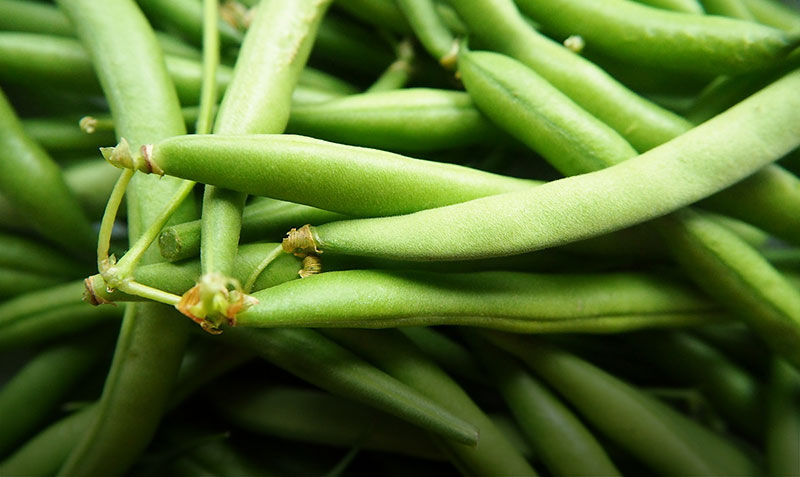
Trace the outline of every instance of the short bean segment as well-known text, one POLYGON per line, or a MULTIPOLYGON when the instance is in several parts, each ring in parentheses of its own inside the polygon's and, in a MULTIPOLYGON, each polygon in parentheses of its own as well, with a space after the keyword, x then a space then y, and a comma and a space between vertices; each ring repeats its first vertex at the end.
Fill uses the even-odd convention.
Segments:
POLYGON ((468 447, 453 441, 436 439, 456 467, 463 473, 469 475, 537 475, 528 462, 513 446, 486 415, 457 383, 416 348, 413 343, 396 331, 378 331, 329 329, 324 332, 333 339, 360 354, 397 379, 451 410, 457 415, 475 424, 480 433, 480 439, 476 446, 468 447))
POLYGON ((514 190, 525 190, 538 183, 488 173, 455 165, 414 159, 383 151, 342 145, 300 136, 286 135, 259 135, 235 137, 222 135, 202 136, 197 135, 165 140, 148 148, 146 161, 140 154, 132 156, 119 147, 105 156, 116 166, 136 168, 141 171, 164 173, 247 193, 291 201, 353 216, 397 215, 514 190))
POLYGON ((487 373, 491 377, 527 439, 533 447, 536 456, 541 458, 549 470, 555 475, 581 475, 612 476, 621 474, 594 436, 568 408, 545 386, 526 371, 520 363, 504 353, 490 346, 478 337, 473 337, 471 344, 487 373))
POLYGON ((643 392, 592 365, 556 347, 540 341, 491 332, 488 337, 491 342, 519 358, 530 369, 552 387, 601 433, 646 465, 651 471, 669 475, 755 475, 759 473, 757 463, 745 452, 730 441, 704 427, 643 392))
POLYGON ((461 92, 419 88, 410 88, 383 92, 348 96, 321 104, 293 108, 287 128, 288 132, 346 144, 383 149, 405 151, 427 151, 460 147, 493 142, 499 134, 474 107, 468 95, 461 92))
POLYGON ((640 274, 607 274, 601 275, 559 274, 551 275, 514 272, 483 272, 456 274, 410 271, 351 270, 325 273, 260 291, 252 295, 260 302, 237 316, 236 325, 251 327, 305 326, 316 327, 353 327, 374 328, 444 324, 455 324, 485 327, 521 332, 576 330, 591 332, 610 332, 651 326, 700 324, 721 319, 718 307, 695 292, 671 281, 640 274), (298 304, 296 296, 307 297, 298 304))
MULTIPOLYGON (((490 118, 540 153, 565 175, 588 172, 616 164, 636 154, 623 138, 581 109, 519 62, 495 53, 483 52, 465 52, 460 55, 459 68, 467 88, 490 118), (497 71, 504 71, 504 77, 497 76, 497 71)), ((749 323, 774 347, 800 365, 800 357, 796 350, 800 340, 800 294, 759 254, 734 234, 690 209, 685 209, 658 220, 653 224, 662 234, 674 257, 705 291, 718 298, 749 323)))
POLYGON ((96 236, 88 220, 84 215, 76 199, 68 188, 60 169, 46 153, 26 135, 16 115, 4 94, 0 90, 0 190, 27 219, 36 228, 37 232, 49 240, 73 252, 87 254, 96 236))
POLYGON ((378 256, 411 260, 450 260, 509 255, 548 247, 605 233, 661 216, 685 206, 727 187, 797 147, 800 140, 798 115, 800 101, 792 92, 800 86, 800 72, 796 71, 779 80, 736 106, 667 143, 639 156, 599 171, 558 180, 526 190, 477 199, 468 202, 402 216, 336 222, 295 232, 286 243, 286 251, 328 251, 356 255, 378 256))
POLYGON ((711 74, 732 74, 759 69, 774 64, 795 45, 782 31, 754 23, 713 16, 690 15, 647 7, 628 0, 586 0, 549 2, 547 6, 538 1, 518 0, 521 10, 543 25, 561 35, 579 34, 591 45, 607 53, 643 64, 653 64, 673 68, 707 72, 711 74))

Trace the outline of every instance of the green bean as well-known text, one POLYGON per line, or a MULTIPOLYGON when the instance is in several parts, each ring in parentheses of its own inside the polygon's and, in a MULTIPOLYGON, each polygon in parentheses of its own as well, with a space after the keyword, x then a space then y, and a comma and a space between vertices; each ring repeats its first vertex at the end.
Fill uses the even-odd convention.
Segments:
POLYGON ((524 191, 508 193, 402 216, 337 222, 302 229, 288 238, 286 250, 315 250, 413 260, 449 260, 509 255, 548 247, 605 233, 668 213, 725 188, 792 150, 800 140, 796 124, 800 104, 791 101, 792 91, 800 86, 800 70, 785 77, 727 111, 671 141, 641 155, 600 171, 563 179, 524 191))
POLYGON ((404 35, 411 33, 411 29, 406 22, 402 13, 393 0, 336 0, 336 6, 346 11, 354 17, 366 23, 404 35))
POLYGON ((221 336, 224 341, 257 353, 263 358, 299 377, 331 393, 343 396, 379 409, 425 429, 467 446, 476 444, 478 436, 475 427, 461 418, 455 416, 425 396, 371 365, 354 354, 313 330, 295 329, 249 330, 236 328, 229 330, 221 336))
POLYGON ((553 346, 541 342, 510 335, 491 333, 489 337, 491 342, 516 356, 567 400, 596 429, 654 471, 668 475, 758 475, 757 466, 746 453, 727 440, 678 413, 668 406, 592 365, 553 346))
POLYGON ((369 93, 383 92, 401 89, 406 86, 411 79, 415 66, 415 55, 413 46, 409 40, 404 40, 395 46, 397 53, 397 59, 386 68, 380 75, 364 92, 369 93))
POLYGON ((798 397, 800 397, 800 375, 791 365, 774 357, 771 367, 767 406, 766 439, 766 458, 770 475, 797 475, 800 471, 800 406, 798 406, 798 397))
MULTIPOLYGON (((62 474, 91 474, 114 475, 123 473, 145 447, 154 433, 160 419, 180 363, 188 332, 185 321, 174 319, 172 310, 158 305, 137 304, 127 306, 113 362, 95 417, 60 470, 62 474)), ((79 37, 87 48, 104 90, 119 134, 125 136, 136 146, 172 135, 185 133, 177 96, 168 76, 157 41, 145 18, 132 1, 124 0, 99 3, 85 0, 63 0, 58 3, 73 21, 79 37), (136 75, 130 74, 129 65, 136 65, 136 75)), ((181 184, 179 180, 159 181, 140 175, 132 180, 128 188, 128 218, 129 236, 132 244, 156 218, 181 184)), ((174 218, 179 221, 192 218, 192 204, 186 204, 186 208, 177 212, 174 218)), ((158 256, 156 249, 144 257, 144 264, 158 256)))
POLYGON ((35 272, 8 267, 0 266, 0 299, 6 298, 36 290, 56 285, 62 281, 62 279, 35 272))
MULTIPOLYGON (((283 236, 288 228, 306 223, 323 223, 347 218, 343 215, 295 203, 263 198, 245 207, 243 211, 240 242, 250 242, 258 240, 276 240, 283 236)), ((200 221, 191 221, 165 228, 159 237, 159 246, 162 256, 170 261, 175 261, 198 256, 200 251, 200 221)))
POLYGON ((75 436, 87 428, 95 416, 96 406, 92 405, 73 413, 51 425, 28 442, 0 463, 0 474, 4 475, 47 476, 55 475, 74 445, 75 436))
POLYGON ((756 19, 760 23, 784 30, 790 32, 795 32, 800 31, 800 13, 796 8, 792 8, 777 1, 771 0, 743 0, 748 9, 756 19))
POLYGON ((528 441, 533 447, 536 456, 540 458, 553 475, 591 475, 606 476, 621 475, 603 448, 591 433, 567 407, 541 383, 532 376, 518 363, 510 357, 475 339, 472 345, 487 373, 492 379, 528 441))
POLYGON ((22 126, 26 133, 44 149, 52 153, 79 150, 89 150, 95 152, 98 147, 114 143, 114 134, 107 132, 96 134, 85 134, 78 126, 78 118, 36 118, 22 120, 22 126))
MULTIPOLYGON (((318 26, 332 0, 305 0, 291 3, 275 2, 262 3, 243 43, 231 83, 223 98, 214 127, 214 133, 221 135, 237 135, 259 133, 282 133, 289 118, 292 93, 312 47, 318 26)), ((201 228, 201 260, 205 277, 212 273, 230 277, 240 235, 243 209, 246 195, 206 184, 204 195, 201 228)))
POLYGON ((76 200, 67 187, 60 170, 48 155, 25 134, 19 121, 0 90, 0 150, 3 154, 0 158, 0 189, 8 200, 22 213, 42 236, 55 243, 74 252, 86 253, 88 245, 95 241, 95 235, 87 219, 82 213, 76 200))
POLYGON ((721 353, 701 340, 685 333, 669 332, 656 335, 644 333, 632 336, 629 342, 639 353, 640 359, 655 364, 657 368, 672 378, 680 385, 693 387, 699 389, 728 422, 753 439, 759 439, 764 432, 763 398, 761 386, 754 377, 731 362, 721 353))
POLYGON ((667 324, 700 324, 720 318, 717 307, 690 289, 683 288, 676 283, 641 274, 581 274, 547 275, 512 272, 480 272, 465 274, 452 274, 415 271, 381 271, 354 270, 325 273, 253 293, 259 303, 237 315, 237 326, 273 327, 280 326, 346 327, 374 328, 444 324, 476 326, 522 332, 585 328, 586 332, 615 331, 667 324), (300 303, 297 296, 305 297, 300 303))
MULTIPOLYGON (((248 458, 242 451, 240 447, 228 442, 227 436, 210 436, 202 440, 196 435, 203 431, 192 426, 179 426, 173 425, 165 431, 167 445, 179 447, 178 456, 173 456, 163 463, 163 467, 179 468, 172 461, 181 462, 180 467, 186 467, 185 463, 190 463, 190 468, 182 470, 193 470, 193 466, 199 470, 187 475, 202 476, 223 476, 227 477, 254 476, 272 477, 278 475, 272 472, 272 465, 269 466, 269 472, 261 465, 262 459, 257 462, 248 458), (192 444, 192 440, 199 441, 192 444)), ((155 470, 159 471, 164 472, 164 468, 155 470)))
POLYGON ((693 14, 703 14, 704 12, 702 5, 696 0, 636 0, 640 3, 664 9, 693 14))
POLYGON ((21 0, 0 0, 0 30, 9 31, 17 31, 41 33, 46 33, 54 35, 73 36, 73 28, 70 22, 61 12, 49 5, 43 3, 21 0))
POLYGON ((677 69, 707 72, 713 74, 732 74, 755 70, 773 64, 792 49, 795 44, 782 31, 761 25, 727 18, 684 14, 652 8, 629 1, 616 0, 555 2, 543 8, 541 3, 527 0, 519 0, 520 8, 535 20, 561 35, 579 34, 591 45, 608 54, 646 65, 659 65, 677 69))
POLYGON ((763 375, 768 367, 769 353, 765 344, 754 335, 747 325, 741 322, 732 322, 695 328, 692 332, 719 350, 723 352, 738 365, 758 376, 763 375))
POLYGON ((254 433, 296 441, 346 447, 358 445, 362 448, 402 454, 430 459, 442 459, 442 455, 434 446, 429 437, 418 429, 397 418, 326 393, 299 388, 276 386, 269 387, 238 384, 234 382, 210 391, 211 401, 218 404, 217 409, 228 421, 239 427, 254 433))
POLYGON ((77 384, 100 359, 106 350, 99 341, 98 336, 72 340, 55 345, 44 350, 22 368, 0 391, 0 412, 4 416, 2 430, 0 434, 0 455, 5 455, 42 424, 62 401, 67 393, 77 384))
POLYGON ((350 95, 359 93, 358 88, 346 81, 324 71, 307 66, 301 71, 301 76, 298 81, 304 86, 315 89, 335 93, 342 95, 350 95))
POLYGON ((398 330, 411 341, 427 356, 448 373, 483 384, 487 384, 488 380, 481 371, 477 361, 467 348, 460 343, 429 327, 405 327, 398 330))
POLYGON ((337 341, 356 351, 399 380, 416 389, 433 400, 445 406, 457 415, 475 424, 480 432, 480 440, 474 448, 453 442, 439 439, 438 443, 458 469, 465 475, 537 475, 525 459, 498 430, 486 415, 457 383, 418 350, 414 345, 398 332, 329 329, 324 332, 337 341))
POLYGON ((751 21, 755 20, 743 0, 702 0, 704 8, 707 14, 712 15, 717 15, 751 21))
POLYGON ((155 32, 160 45, 164 53, 168 55, 196 60, 200 60, 202 56, 200 52, 193 46, 186 43, 180 39, 166 33, 160 32, 155 32))
MULTIPOLYGON (((616 164, 636 154, 634 150, 622 137, 581 109, 519 62, 495 53, 465 52, 460 55, 459 67, 468 90, 492 119, 521 140, 539 152, 564 174, 585 173, 616 164), (495 74, 501 69, 507 74, 501 79, 495 74)), ((734 234, 690 209, 685 209, 655 221, 654 226, 662 235, 672 254, 699 286, 748 321, 777 350, 800 365, 800 357, 794 348, 800 341, 800 296, 767 261, 734 234)))
MULTIPOLYGON (((170 27, 198 45, 202 44, 203 16, 203 9, 198 2, 190 0, 138 0, 137 2, 148 17, 156 24, 170 27)), ((225 46, 236 46, 241 42, 243 34, 226 22, 219 20, 218 25, 221 43, 225 46)))
POLYGON ((317 39, 311 52, 309 61, 313 64, 322 64, 332 70, 344 73, 356 73, 361 76, 372 77, 393 62, 392 53, 387 44, 372 31, 365 28, 360 24, 332 12, 327 15, 319 25, 317 39))
POLYGON ((331 211, 356 216, 395 215, 455 203, 512 190, 526 190, 536 183, 487 173, 459 166, 412 159, 383 151, 341 145, 299 136, 283 135, 260 135, 240 137, 194 135, 162 141, 147 150, 150 168, 137 157, 107 152, 108 159, 116 165, 138 168, 147 172, 157 171, 255 195, 261 195, 310 205, 331 211), (319 170, 318 164, 322 164, 334 174, 308 173, 319 170))
POLYGON ((0 266, 43 274, 47 274, 53 277, 72 278, 85 272, 80 263, 43 244, 31 239, 9 234, 0 233, 0 266))
POLYGON ((453 50, 455 38, 439 15, 434 0, 397 0, 397 5, 403 13, 415 35, 432 57, 444 65, 453 67, 453 50))
POLYGON ((288 132, 346 144, 383 149, 413 152, 462 147, 492 142, 499 134, 475 108, 469 96, 463 92, 416 88, 348 96, 319 105, 293 107, 287 128, 288 132))

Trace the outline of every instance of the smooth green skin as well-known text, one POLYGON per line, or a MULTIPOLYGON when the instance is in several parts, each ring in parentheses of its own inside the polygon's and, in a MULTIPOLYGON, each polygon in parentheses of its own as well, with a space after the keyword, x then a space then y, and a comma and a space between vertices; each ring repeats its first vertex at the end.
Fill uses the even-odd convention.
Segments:
POLYGON ((90 405, 52 424, 29 441, 0 463, 0 475, 10 475, 39 476, 43 477, 55 475, 61 465, 67 457, 74 446, 75 437, 87 428, 95 417, 96 405, 90 405))
POLYGON ((450 374, 483 384, 487 384, 488 380, 481 371, 477 360, 465 346, 430 327, 407 327, 398 329, 402 334, 416 345, 425 355, 450 374))
POLYGON ((745 453, 728 440, 710 431, 647 394, 580 359, 553 346, 539 341, 500 333, 487 333, 491 342, 516 356, 574 407, 595 429, 652 470, 662 475, 760 475, 757 464, 745 453))
POLYGON ((475 444, 478 440, 477 430, 472 423, 454 415, 421 393, 390 376, 348 350, 313 330, 282 328, 267 330, 251 330, 240 328, 229 328, 221 336, 222 340, 230 344, 250 350, 279 367, 331 393, 345 397, 381 410, 441 436, 467 446, 475 444))
POLYGON ((389 45, 372 30, 348 17, 343 17, 332 12, 323 19, 319 26, 316 40, 310 55, 310 61, 315 64, 321 64, 330 69, 344 73, 354 73, 367 78, 372 78, 391 64, 394 59, 389 45))
MULTIPOLYGON (((187 38, 197 45, 202 45, 203 27, 203 10, 201 2, 190 0, 137 0, 137 2, 147 16, 156 24, 171 28, 187 38)), ((226 22, 218 20, 218 27, 221 43, 225 46, 236 46, 242 41, 242 33, 226 22)))
MULTIPOLYGON (((59 473, 70 475, 122 475, 149 443, 158 425, 176 376, 188 335, 188 323, 177 318, 174 309, 154 304, 127 305, 111 369, 93 422, 78 441, 59 473)), ((81 40, 89 52, 110 108, 117 133, 127 138, 133 148, 174 135, 186 134, 176 91, 171 82, 156 38, 140 10, 129 0, 116 0, 99 3, 89 0, 64 0, 57 3, 71 19, 81 40)), ((178 180, 161 180, 137 174, 128 186, 127 195, 129 238, 132 244, 164 208, 181 184, 178 180)), ((187 203, 172 217, 178 222, 192 219, 192 203, 187 203)), ((158 251, 153 249, 142 259, 144 264, 157 260, 158 251)))
POLYGON ((20 370, 0 390, 0 412, 3 416, 3 425, 0 431, 0 455, 4 456, 40 426, 56 409, 65 397, 100 359, 107 350, 99 341, 98 337, 83 337, 82 339, 65 341, 48 348, 39 353, 20 370))
MULTIPOLYGON (((244 40, 233 74, 231 82, 223 97, 212 132, 218 135, 237 135, 263 133, 283 133, 289 118, 292 94, 307 60, 316 35, 317 28, 332 0, 303 0, 294 2, 262 2, 244 40)), ((216 272, 227 276, 231 274, 239 240, 246 194, 206 185, 204 194, 201 224, 201 257, 204 273, 216 272)), ((210 156, 210 162, 217 165, 219 157, 210 156)))
MULTIPOLYGON (((122 315, 123 309, 119 307, 89 307, 84 303, 78 303, 56 308, 47 309, 26 316, 21 319, 3 319, 0 325, 0 350, 11 350, 38 345, 92 329, 103 323, 116 322, 122 315)), ((75 299, 81 295, 75 295, 75 299)))
POLYGON ((514 272, 482 272, 457 274, 410 271, 351 270, 325 273, 253 293, 259 303, 237 315, 237 326, 254 327, 270 327, 289 326, 374 328, 446 324, 476 326, 522 332, 585 326, 585 331, 607 331, 670 324, 700 324, 719 316, 718 307, 700 295, 673 282, 641 274, 579 274, 549 275, 514 272))
POLYGON ((766 449, 766 459, 770 475, 781 476, 800 475, 800 401, 800 376, 794 367, 775 357, 772 361, 767 394, 766 449))
POLYGON ((344 253, 411 260, 449 260, 509 255, 545 248, 610 232, 672 212, 727 187, 787 153, 800 143, 800 97, 794 93, 800 86, 800 70, 783 78, 729 110, 667 143, 632 159, 599 171, 554 181, 525 191, 508 193, 402 216, 336 222, 312 228, 317 248, 344 253))
MULTIPOLYGON (((476 98, 477 104, 491 119, 542 155, 560 171, 568 175, 589 172, 616 164, 635 155, 635 150, 620 136, 580 108, 521 63, 499 54, 487 52, 463 52, 459 59, 459 68, 468 91, 476 98), (502 77, 496 76, 499 71, 505 72, 502 77)), ((764 259, 735 234, 690 209, 685 209, 655 221, 654 226, 662 235, 672 254, 699 286, 754 326, 762 337, 800 366, 800 294, 764 259)))
MULTIPOLYGON (((198 260, 173 263, 158 263, 137 267, 134 272, 134 279, 139 283, 171 293, 180 295, 193 286, 201 274, 201 266, 198 260)), ((285 254, 278 257, 263 270, 253 285, 253 290, 259 290, 277 285, 298 278, 298 273, 302 268, 302 262, 299 258, 285 254)), ((268 253, 280 244, 260 243, 256 244, 241 245, 235 260, 232 277, 244 283, 268 253)), ((94 275, 88 279, 92 281, 95 295, 104 300, 117 302, 130 301, 144 301, 141 297, 128 295, 120 291, 108 292, 105 287, 105 283, 100 275, 94 275)))
POLYGON ((0 299, 3 299, 36 290, 53 286, 63 281, 63 279, 45 274, 8 267, 0 266, 0 299))
POLYGON ((441 460, 442 456, 427 434, 397 418, 342 398, 318 391, 284 386, 255 386, 233 382, 217 387, 210 392, 210 399, 227 421, 236 426, 257 434, 276 437, 281 439, 340 447, 349 447, 357 445, 364 449, 375 450, 431 459, 441 460))
MULTIPOLYGON (((250 242, 258 240, 269 240, 281 238, 290 227, 299 227, 306 223, 326 223, 331 221, 349 218, 341 214, 290 202, 262 198, 244 207, 242 218, 242 228, 239 242, 250 242)), ((175 261, 198 256, 200 252, 201 230, 201 222, 197 220, 167 227, 161 232, 158 243, 162 256, 170 261, 175 261)))
MULTIPOLYGON (((74 39, 32 33, 0 32, 0 79, 10 83, 27 85, 38 84, 86 93, 96 93, 100 91, 96 74, 86 50, 74 39)), ((174 83, 179 98, 183 104, 197 104, 202 81, 202 65, 195 59, 169 55, 165 57, 168 72, 174 83)), ((217 83, 220 94, 226 90, 232 78, 232 69, 221 64, 217 70, 217 83)), ((309 74, 300 72, 300 83, 305 83, 308 75, 308 83, 319 85, 320 75, 316 72, 309 74)), ((343 88, 339 84, 337 91, 343 88)))
POLYGON ((699 389, 722 415, 740 431, 756 441, 764 435, 764 412, 762 386, 754 377, 732 362, 719 351, 702 340, 686 333, 674 332, 667 333, 634 335, 628 342, 638 351, 641 360, 655 364, 658 369, 673 379, 676 384, 699 389))
POLYGON ((403 35, 410 35, 412 31, 407 22, 403 14, 394 1, 388 0, 337 0, 335 4, 337 7, 348 12, 352 16, 368 24, 379 28, 388 30, 403 35))
POLYGON ((78 126, 78 118, 73 117, 69 118, 44 118, 26 119, 21 122, 26 133, 44 149, 52 153, 74 151, 85 151, 96 152, 98 147, 113 144, 115 140, 113 132, 107 131, 98 132, 94 134, 85 134, 78 126))
POLYGON ((695 14, 703 14, 704 12, 702 5, 696 0, 636 0, 640 3, 664 9, 686 13, 695 14))
POLYGON ((373 148, 413 152, 432 151, 494 142, 500 133, 477 111, 468 95, 462 92, 421 88, 410 88, 390 91, 353 95, 322 104, 293 108, 286 132, 347 144, 373 148))
POLYGON ((395 2, 405 17, 418 40, 435 60, 440 61, 451 52, 455 41, 455 37, 437 11, 435 2, 431 0, 396 0, 395 2))
POLYGON ((18 270, 50 275, 54 278, 75 278, 85 273, 84 265, 64 255, 60 252, 46 245, 26 237, 8 234, 0 233, 0 267, 6 267, 18 270))
POLYGON ((771 0, 742 0, 748 9, 758 22, 767 25, 789 32, 796 32, 800 31, 800 13, 796 8, 792 8, 777 1, 771 0))
POLYGON ((512 413, 518 425, 533 448, 536 455, 554 476, 617 476, 621 475, 603 448, 593 435, 569 409, 549 390, 539 381, 529 374, 525 368, 515 360, 482 342, 474 340, 472 348, 512 413))
POLYGON ((565 37, 571 34, 581 35, 589 45, 608 54, 645 65, 664 66, 674 69, 706 72, 710 74, 736 74, 759 69, 773 64, 789 51, 793 44, 783 31, 750 22, 714 16, 687 14, 657 9, 626 0, 554 0, 546 4, 532 0, 517 0, 520 9, 547 29, 565 37))
POLYGON ((488 173, 456 165, 413 159, 384 151, 337 144, 300 136, 286 135, 258 135, 238 137, 192 135, 163 141, 154 145, 150 159, 168 174, 243 192, 305 204, 353 216, 374 216, 402 214, 514 190, 526 190, 538 183, 488 173))
POLYGON ((749 10, 743 0, 701 0, 705 10, 708 15, 718 15, 750 21, 756 21, 753 15, 749 10))
POLYGON ((456 382, 429 359, 410 341, 397 331, 378 331, 327 329, 324 333, 366 358, 391 375, 449 409, 458 416, 474 424, 480 430, 480 439, 476 447, 468 447, 451 441, 441 440, 437 442, 462 475, 486 476, 491 475, 537 475, 535 471, 485 414, 456 382))
POLYGON ((70 36, 74 35, 74 30, 68 18, 50 5, 27 0, 0 0, 0 30, 7 31, 25 31, 64 36, 70 36))
POLYGON ((42 236, 65 249, 85 255, 90 251, 96 235, 75 198, 67 186, 60 169, 44 150, 25 134, 21 124, 2 91, 0 91, 0 191, 42 236))
MULTIPOLYGON (((318 69, 307 66, 305 66, 300 75, 298 82, 304 86, 315 89, 335 93, 342 95, 350 95, 359 93, 359 89, 350 83, 334 75, 318 69)), ((317 31, 317 36, 319 36, 319 32, 320 24, 317 31)))

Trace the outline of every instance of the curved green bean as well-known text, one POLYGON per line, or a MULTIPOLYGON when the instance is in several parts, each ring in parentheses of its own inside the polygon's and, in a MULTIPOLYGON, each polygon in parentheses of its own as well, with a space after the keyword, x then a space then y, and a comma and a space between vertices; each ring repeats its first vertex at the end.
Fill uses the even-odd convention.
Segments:
POLYGON ((293 107, 286 132, 347 144, 382 149, 405 151, 426 151, 467 146, 492 142, 497 138, 498 132, 474 107, 468 95, 462 92, 417 88, 410 88, 348 96, 318 105, 293 107))
POLYGON ((489 333, 490 341, 519 358, 548 384, 557 390, 596 429, 650 468, 654 472, 669 475, 758 475, 758 466, 749 455, 728 440, 714 433, 632 386, 610 375, 588 363, 553 346, 542 342, 505 334, 489 333))
POLYGON ((60 169, 42 149, 26 135, 16 115, 4 94, 0 90, 0 191, 34 227, 38 233, 52 242, 72 251, 85 254, 90 248, 96 236, 88 220, 84 215, 76 199, 68 188, 60 169))
POLYGON ((527 439, 531 444, 537 457, 541 458, 547 468, 553 475, 612 476, 621 474, 594 436, 566 406, 556 396, 512 358, 475 339, 472 345, 487 373, 491 377, 527 439))
POLYGON ((443 448, 449 459, 465 475, 538 475, 526 460, 496 427, 488 417, 456 382, 418 350, 412 342, 396 331, 379 331, 328 329, 324 333, 370 360, 395 378, 422 393, 433 401, 445 406, 458 416, 471 422, 479 429, 480 439, 475 447, 468 447, 452 441, 437 439, 439 446, 443 448))
POLYGON ((529 332, 562 326, 568 329, 585 325, 588 332, 601 331, 604 324, 607 332, 668 324, 699 324, 721 318, 717 306, 696 293, 673 282, 641 274, 563 274, 548 275, 513 272, 483 272, 456 274, 413 271, 384 271, 353 270, 325 273, 253 293, 259 303, 240 313, 236 320, 236 326, 255 327, 301 326, 322 327, 354 327, 373 328, 443 324, 457 324, 529 332))
POLYGON ((668 10, 694 14, 703 14, 704 12, 702 5, 700 4, 698 0, 636 0, 640 3, 668 10))
POLYGON ((435 2, 431 0, 397 0, 397 5, 404 15, 419 41, 432 56, 443 65, 452 67, 455 59, 453 54, 455 38, 437 11, 435 2))
POLYGON ((591 45, 608 54, 640 63, 719 74, 732 74, 755 70, 772 65, 796 46, 795 41, 779 30, 754 23, 727 18, 678 13, 649 7, 625 0, 577 0, 548 2, 547 6, 540 2, 528 0, 518 0, 521 10, 546 27, 562 35, 579 34, 591 45))

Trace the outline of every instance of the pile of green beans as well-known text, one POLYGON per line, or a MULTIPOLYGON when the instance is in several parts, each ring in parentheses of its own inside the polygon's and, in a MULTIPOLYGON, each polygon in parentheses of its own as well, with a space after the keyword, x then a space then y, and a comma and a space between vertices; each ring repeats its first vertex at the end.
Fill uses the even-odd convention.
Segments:
POLYGON ((386 0, 0 0, 0 476, 72 476, 541 475, 800 476, 800 3, 792 0, 386 0))

